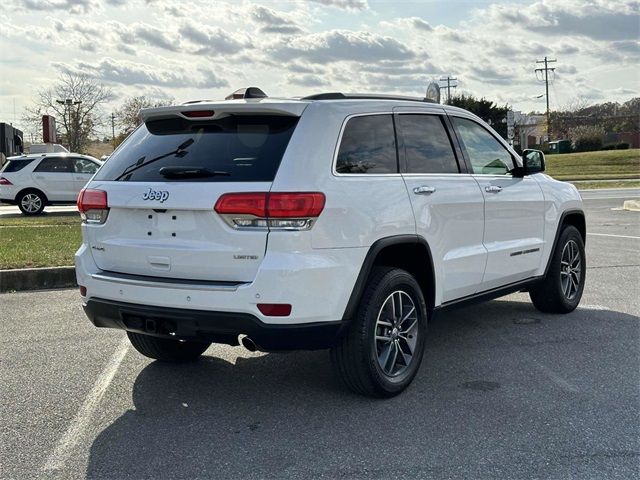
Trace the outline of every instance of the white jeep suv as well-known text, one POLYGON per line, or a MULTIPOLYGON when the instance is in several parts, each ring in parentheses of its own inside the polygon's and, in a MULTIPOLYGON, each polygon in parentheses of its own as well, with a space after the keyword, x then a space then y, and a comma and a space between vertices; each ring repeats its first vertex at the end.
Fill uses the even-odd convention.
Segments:
POLYGON ((48 154, 32 154, 12 157, 8 157, 8 161, 0 170, 0 201, 17 205, 25 216, 41 214, 46 205, 61 204, 75 204, 79 193, 100 167, 101 162, 91 156, 69 153, 50 153, 48 154))
POLYGON ((267 351, 331 348, 331 357, 341 381, 354 391, 370 396, 391 396, 405 389, 415 376, 422 359, 428 320, 436 313, 465 303, 527 289, 536 308, 546 312, 566 313, 576 309, 585 285, 585 217, 576 187, 545 176, 543 153, 528 150, 522 159, 489 126, 469 112, 419 99, 373 95, 322 94, 298 99, 268 98, 252 87, 229 101, 192 103, 140 111, 143 123, 112 155, 79 196, 84 241, 76 255, 77 278, 86 313, 95 326, 125 329, 134 348, 150 358, 167 361, 195 360, 214 342, 267 351))

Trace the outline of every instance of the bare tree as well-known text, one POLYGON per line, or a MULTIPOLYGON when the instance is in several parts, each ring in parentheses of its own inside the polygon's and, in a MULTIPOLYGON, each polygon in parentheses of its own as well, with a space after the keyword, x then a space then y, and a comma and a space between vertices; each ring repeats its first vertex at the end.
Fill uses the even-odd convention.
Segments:
POLYGON ((26 109, 24 117, 25 122, 32 124, 39 122, 43 114, 53 115, 56 119, 56 124, 62 131, 70 150, 74 152, 84 152, 91 136, 95 136, 99 127, 104 124, 101 106, 112 98, 112 91, 97 80, 83 74, 66 72, 61 74, 56 84, 49 88, 39 91, 33 106, 26 109))
POLYGON ((138 114, 141 109, 146 108, 159 107, 169 105, 173 102, 173 98, 169 98, 161 100, 152 99, 146 96, 129 97, 115 113, 116 118, 121 131, 121 137, 125 138, 127 136, 140 125, 141 121, 138 114))

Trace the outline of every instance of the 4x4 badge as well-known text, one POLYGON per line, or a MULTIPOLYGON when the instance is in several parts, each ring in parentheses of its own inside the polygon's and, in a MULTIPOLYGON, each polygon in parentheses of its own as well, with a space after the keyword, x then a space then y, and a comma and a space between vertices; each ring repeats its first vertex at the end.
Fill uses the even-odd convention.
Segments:
POLYGON ((145 200, 159 200, 161 204, 162 203, 166 200, 167 200, 169 196, 169 192, 167 191, 158 191, 154 190, 151 188, 149 188, 149 191, 144 193, 142 197, 144 201, 145 200))

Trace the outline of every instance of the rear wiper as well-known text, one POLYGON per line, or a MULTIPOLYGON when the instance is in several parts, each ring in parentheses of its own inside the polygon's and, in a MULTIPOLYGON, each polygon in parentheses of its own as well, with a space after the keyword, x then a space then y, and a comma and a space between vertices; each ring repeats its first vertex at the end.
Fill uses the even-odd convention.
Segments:
POLYGON ((159 156, 145 162, 145 157, 142 157, 132 164, 125 168, 125 169, 119 176, 115 178, 115 181, 119 181, 124 177, 143 167, 149 164, 167 157, 174 155, 180 158, 184 157, 188 152, 184 150, 189 146, 195 142, 192 137, 178 146, 175 150, 159 156))
POLYGON ((159 174, 166 178, 171 179, 198 178, 205 178, 217 176, 230 176, 231 174, 225 171, 212 171, 205 168, 189 166, 172 166, 170 167, 163 167, 159 169, 159 174))

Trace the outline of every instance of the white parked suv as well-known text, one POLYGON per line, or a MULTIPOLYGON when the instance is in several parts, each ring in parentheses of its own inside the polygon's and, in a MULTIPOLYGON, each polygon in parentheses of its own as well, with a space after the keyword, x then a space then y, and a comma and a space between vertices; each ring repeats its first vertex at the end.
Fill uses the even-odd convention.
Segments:
POLYGON ((89 156, 71 153, 49 153, 47 154, 33 154, 9 157, 7 162, 0 171, 0 201, 17 205, 25 216, 41 214, 46 205, 59 204, 75 204, 80 191, 97 171, 101 164, 99 160, 89 156))
POLYGON ((351 390, 370 396, 391 396, 405 389, 417 373, 423 354, 428 322, 437 311, 526 289, 536 308, 545 312, 566 313, 577 308, 585 283, 585 217, 577 188, 544 175, 543 153, 530 150, 521 159, 489 126, 468 111, 412 98, 369 95, 322 94, 298 99, 268 98, 252 87, 229 101, 195 103, 141 110, 143 123, 112 155, 79 196, 78 205, 83 217, 83 243, 76 255, 77 278, 87 315, 96 326, 125 329, 133 346, 145 356, 166 361, 195 360, 214 342, 268 351, 329 348, 338 375, 351 390))

